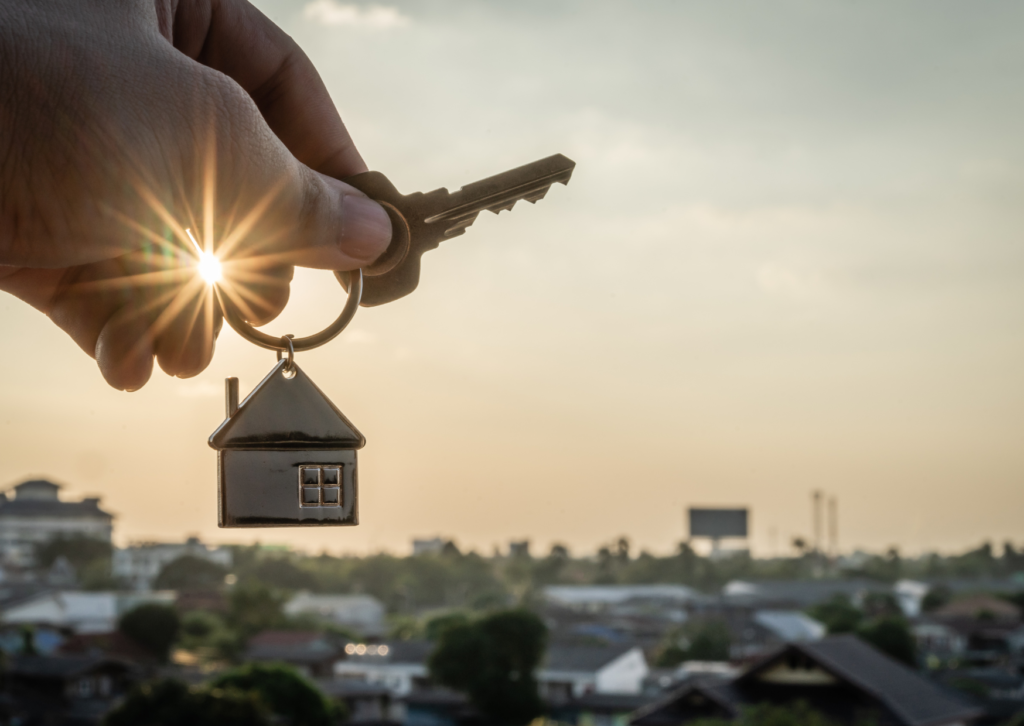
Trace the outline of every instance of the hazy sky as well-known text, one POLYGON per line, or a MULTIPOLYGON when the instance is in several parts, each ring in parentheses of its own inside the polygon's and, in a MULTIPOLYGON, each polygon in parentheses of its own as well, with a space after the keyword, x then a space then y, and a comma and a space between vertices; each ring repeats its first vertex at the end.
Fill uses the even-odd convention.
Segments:
MULTIPOLYGON (((404 191, 450 188, 559 151, 579 163, 573 181, 536 205, 480 219, 468 233, 425 257, 421 287, 408 299, 359 312, 351 330, 328 346, 298 357, 303 368, 368 437, 360 456, 359 528, 217 530, 215 454, 205 441, 223 418, 223 377, 237 374, 244 394, 270 369, 275 356, 224 332, 211 368, 188 382, 158 375, 138 394, 108 389, 90 359, 38 313, 11 297, 0 298, 6 355, 0 357, 0 483, 40 474, 67 484, 67 495, 97 494, 117 516, 117 540, 178 539, 193 532, 213 541, 282 543, 333 551, 407 550, 411 537, 439 534, 484 551, 511 538, 530 537, 539 551, 558 540, 582 554, 623 533, 639 547, 667 553, 685 534, 682 511, 689 505, 750 505, 756 553, 783 552, 792 536, 809 534, 811 489, 839 497, 840 546, 955 549, 989 539, 1024 541, 1024 196, 1024 7, 1018 3, 876 2, 500 2, 423 0, 376 5, 268 0, 257 4, 308 50, 371 168, 382 170, 404 191)), ((312 332, 336 317, 343 295, 329 273, 299 274, 287 312, 267 329, 275 334, 312 332)))

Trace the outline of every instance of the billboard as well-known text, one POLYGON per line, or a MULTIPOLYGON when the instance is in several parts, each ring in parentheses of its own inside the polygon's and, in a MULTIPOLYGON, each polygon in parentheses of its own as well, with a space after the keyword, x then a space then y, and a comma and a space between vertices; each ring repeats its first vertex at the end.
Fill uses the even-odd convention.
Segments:
POLYGON ((740 537, 744 538, 748 536, 748 510, 744 508, 726 509, 722 508, 689 508, 689 531, 691 537, 707 537, 715 539, 730 537, 740 537))

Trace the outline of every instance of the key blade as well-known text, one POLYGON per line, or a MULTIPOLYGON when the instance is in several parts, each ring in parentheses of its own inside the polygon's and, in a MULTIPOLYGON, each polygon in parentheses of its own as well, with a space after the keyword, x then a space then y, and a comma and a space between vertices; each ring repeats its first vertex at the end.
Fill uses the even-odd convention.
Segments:
POLYGON ((540 160, 470 184, 451 194, 444 200, 444 210, 423 219, 426 224, 446 223, 444 236, 448 238, 460 235, 473 223, 480 212, 486 210, 496 214, 505 210, 511 210, 517 201, 524 200, 533 203, 543 198, 554 183, 568 184, 576 163, 560 153, 540 160))

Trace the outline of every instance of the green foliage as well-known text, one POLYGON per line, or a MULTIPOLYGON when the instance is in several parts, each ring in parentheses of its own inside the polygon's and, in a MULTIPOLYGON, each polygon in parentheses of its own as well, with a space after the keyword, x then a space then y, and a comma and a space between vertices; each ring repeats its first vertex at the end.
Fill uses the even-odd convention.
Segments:
POLYGON ((836 594, 833 598, 823 603, 814 606, 808 609, 808 615, 825 625, 829 634, 834 634, 855 632, 865 618, 861 610, 854 606, 846 595, 836 594))
POLYGON ((141 646, 162 662, 166 662, 172 646, 177 638, 180 624, 178 615, 172 607, 154 603, 147 603, 134 608, 122 616, 119 623, 119 631, 141 646))
POLYGON ((706 661, 727 661, 730 655, 731 635, 724 622, 714 619, 703 619, 689 622, 670 633, 655 660, 655 666, 665 668, 674 667, 685 661, 693 660, 706 661))
POLYGON ((462 612, 451 612, 436 616, 427 620, 423 629, 424 637, 429 640, 434 641, 438 641, 445 631, 452 627, 466 625, 470 622, 468 615, 462 612))
POLYGON ((691 722, 693 726, 835 726, 835 723, 803 701, 798 701, 792 704, 786 705, 761 704, 743 709, 738 719, 701 719, 691 722))
POLYGON ((949 588, 943 585, 939 585, 930 589, 922 601, 922 610, 925 612, 933 612, 947 604, 952 600, 953 594, 949 588))
POLYGON ((206 591, 217 590, 223 587, 225 577, 229 572, 220 565, 202 558, 189 555, 185 555, 168 563, 160 572, 154 583, 156 589, 206 591))
POLYGON ((547 638, 546 627, 536 615, 522 610, 510 610, 493 614, 479 620, 449 627, 441 633, 440 640, 428 663, 431 676, 439 683, 466 693, 485 719, 495 724, 515 726, 527 723, 542 713, 543 705, 538 695, 534 673, 544 654, 547 638))
POLYGON ((291 558, 283 557, 272 557, 258 560, 245 572, 243 579, 251 578, 275 589, 288 590, 311 590, 317 588, 317 580, 314 574, 296 564, 291 558))
POLYGON ((285 665, 253 663, 231 670, 215 679, 211 685, 215 688, 238 691, 258 696, 259 700, 276 716, 285 723, 306 726, 330 726, 338 715, 335 706, 315 687, 290 667, 285 665))
POLYGON ((285 595, 268 587, 260 582, 246 581, 233 588, 229 596, 229 622, 233 631, 244 640, 264 630, 282 627, 286 621, 283 611, 285 595))
POLYGON ((913 668, 917 666, 916 659, 916 644, 910 628, 905 619, 897 616, 889 616, 874 620, 860 627, 857 631, 858 636, 892 658, 913 668))
POLYGON ((178 680, 167 679, 135 687, 119 706, 107 715, 103 722, 104 726, 200 726, 271 726, 267 711, 255 694, 231 690, 190 687, 178 680))
POLYGON ((198 653, 208 660, 233 660, 241 650, 240 639, 225 623, 222 617, 215 613, 204 611, 191 611, 182 616, 178 645, 184 649, 198 653))
POLYGON ((60 535, 36 547, 36 563, 43 568, 49 568, 58 557, 64 556, 76 570, 80 572, 88 565, 96 560, 105 560, 109 566, 113 550, 112 545, 108 542, 81 535, 64 536, 60 535))

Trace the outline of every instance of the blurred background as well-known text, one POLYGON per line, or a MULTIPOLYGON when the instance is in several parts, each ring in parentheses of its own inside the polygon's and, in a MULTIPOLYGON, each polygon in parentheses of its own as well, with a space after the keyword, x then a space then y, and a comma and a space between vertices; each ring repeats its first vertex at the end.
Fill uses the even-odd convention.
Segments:
MULTIPOLYGON (((127 394, 108 389, 89 358, 39 314, 10 296, 0 299, 7 354, 0 359, 0 481, 12 484, 34 475, 62 483, 65 497, 97 496, 116 517, 115 543, 196 535, 215 543, 282 543, 306 551, 408 553, 412 537, 442 535, 483 553, 516 537, 590 552, 617 535, 655 553, 669 554, 686 534, 684 508, 703 505, 749 506, 751 551, 762 556, 791 553, 792 538, 811 536, 811 490, 838 499, 840 550, 952 551, 1021 536, 1024 400, 1022 193, 1021 8, 1015 4, 782 2, 778 3, 452 2, 429 0, 376 4, 260 0, 257 5, 299 42, 320 71, 366 160, 406 192, 459 185, 559 151, 579 163, 571 183, 499 217, 483 214, 469 232, 426 256, 421 286, 410 298, 360 312, 349 331, 327 347, 299 356, 302 367, 368 437, 360 456, 361 526, 342 530, 217 530, 215 453, 205 441, 223 418, 223 378, 238 375, 243 396, 270 370, 274 357, 224 329, 212 367, 194 380, 173 380, 158 372, 142 392, 127 394)), ((287 311, 268 331, 302 335, 335 317, 344 295, 327 273, 299 273, 287 311)))

